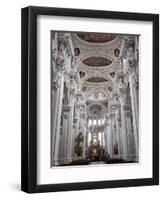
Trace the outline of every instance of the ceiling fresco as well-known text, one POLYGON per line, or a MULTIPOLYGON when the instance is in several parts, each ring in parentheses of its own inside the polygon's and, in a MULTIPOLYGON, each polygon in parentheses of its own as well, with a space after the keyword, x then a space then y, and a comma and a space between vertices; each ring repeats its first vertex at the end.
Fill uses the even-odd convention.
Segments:
POLYGON ((115 34, 111 34, 97 33, 79 33, 77 34, 79 38, 87 42, 96 43, 104 43, 109 42, 115 39, 116 37, 116 35, 115 34))
POLYGON ((98 83, 107 82, 108 80, 102 77, 92 77, 86 80, 89 82, 94 83, 98 83))
POLYGON ((111 64, 113 62, 108 59, 103 57, 90 57, 88 58, 87 58, 81 62, 83 62, 83 64, 93 67, 95 66, 96 67, 107 66, 111 64))

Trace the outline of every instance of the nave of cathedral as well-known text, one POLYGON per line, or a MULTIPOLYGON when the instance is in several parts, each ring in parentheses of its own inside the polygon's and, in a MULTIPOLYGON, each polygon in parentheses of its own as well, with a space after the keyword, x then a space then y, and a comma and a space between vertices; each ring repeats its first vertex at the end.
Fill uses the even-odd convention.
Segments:
POLYGON ((59 166, 76 165, 109 164, 139 162, 139 89, 138 85, 139 81, 139 35, 126 35, 102 33, 92 33, 58 32, 52 31, 51 34, 51 90, 51 167, 59 166))

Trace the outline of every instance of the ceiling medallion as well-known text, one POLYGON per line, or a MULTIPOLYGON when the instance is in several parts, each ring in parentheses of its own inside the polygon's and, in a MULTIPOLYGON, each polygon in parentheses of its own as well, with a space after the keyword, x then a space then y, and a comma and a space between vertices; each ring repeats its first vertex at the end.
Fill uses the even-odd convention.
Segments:
POLYGON ((79 56, 80 54, 80 49, 79 48, 75 48, 74 51, 75 56, 79 56))
POLYGON ((85 76, 85 72, 81 71, 79 73, 80 78, 83 78, 85 76))
POLYGON ((114 71, 110 73, 111 78, 114 78, 115 76, 115 72, 114 71))
POLYGON ((120 53, 120 51, 117 47, 114 51, 114 55, 115 57, 119 57, 120 53))
POLYGON ((108 91, 111 92, 112 91, 112 87, 108 87, 108 91))

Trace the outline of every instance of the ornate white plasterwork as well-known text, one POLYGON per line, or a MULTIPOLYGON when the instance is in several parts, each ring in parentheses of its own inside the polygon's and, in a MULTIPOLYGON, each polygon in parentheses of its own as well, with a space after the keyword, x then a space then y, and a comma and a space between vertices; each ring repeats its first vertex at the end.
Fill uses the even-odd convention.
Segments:
POLYGON ((92 87, 88 87, 88 88, 85 95, 86 99, 88 99, 88 96, 92 93, 94 93, 99 92, 104 94, 107 98, 109 101, 110 95, 109 97, 109 92, 106 87, 101 87, 103 86, 100 87, 96 85, 97 86, 92 87))
MULTIPOLYGON (((110 72, 113 72, 111 71, 103 70, 97 69, 99 70, 88 70, 88 69, 83 72, 85 72, 85 76, 81 79, 83 81, 81 82, 86 81, 90 78, 93 77, 100 77, 106 79, 108 83, 112 85, 112 81, 110 77, 110 72)), ((103 83, 103 82, 99 84, 104 84, 105 86, 105 82, 103 83)), ((90 84, 92 84, 91 82, 90 84)))
POLYGON ((99 118, 104 116, 106 112, 106 107, 100 102, 95 101, 95 102, 88 105, 87 108, 88 115, 92 117, 97 117, 98 115, 99 118), (98 109, 99 106, 100 109, 98 109), (96 113, 93 112, 96 111, 96 113))
POLYGON ((92 68, 96 69, 99 67, 94 66, 94 67, 86 65, 83 62, 84 60, 90 57, 102 57, 106 58, 112 62, 110 65, 106 66, 100 66, 100 68, 108 69, 111 68, 118 68, 117 59, 114 55, 114 53, 113 55, 114 49, 109 49, 111 50, 101 48, 100 50, 100 48, 96 48, 96 49, 92 47, 92 49, 84 49, 82 50, 80 46, 80 55, 76 57, 75 58, 75 64, 76 68, 79 68, 79 66, 83 68, 92 68))
POLYGON ((73 43, 74 48, 79 48, 80 52, 79 56, 75 56, 74 63, 74 65, 77 71, 80 71, 85 72, 85 76, 80 80, 87 86, 85 87, 98 87, 96 86, 103 87, 112 87, 113 83, 111 77, 110 78, 110 73, 115 72, 119 69, 119 62, 118 64, 117 59, 114 55, 114 51, 115 47, 120 49, 123 38, 122 36, 118 36, 114 39, 111 41, 103 43, 97 43, 87 42, 79 38, 76 33, 71 33, 71 35, 73 43), (101 67, 95 66, 89 66, 84 64, 82 61, 90 57, 102 57, 106 58, 112 62, 110 65, 106 66, 99 66, 101 67), (100 77, 104 78, 108 81, 107 82, 96 84, 98 83, 90 83, 86 80, 92 77, 100 77))

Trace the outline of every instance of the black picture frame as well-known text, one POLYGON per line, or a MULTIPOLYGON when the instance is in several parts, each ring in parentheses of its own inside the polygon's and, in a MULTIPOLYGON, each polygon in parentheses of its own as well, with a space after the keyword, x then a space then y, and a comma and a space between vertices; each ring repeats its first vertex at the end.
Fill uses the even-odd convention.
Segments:
POLYGON ((21 190, 30 193, 64 191, 73 190, 96 189, 104 188, 127 187, 136 186, 159 185, 159 14, 132 13, 124 12, 103 11, 95 10, 69 9, 63 8, 38 7, 32 6, 22 9, 21 14, 21 89, 21 190), (102 181, 75 183, 53 184, 41 185, 37 185, 37 114, 37 46, 37 15, 65 16, 91 18, 116 19, 146 21, 151 21, 153 24, 153 178, 147 178, 106 181, 102 181))

